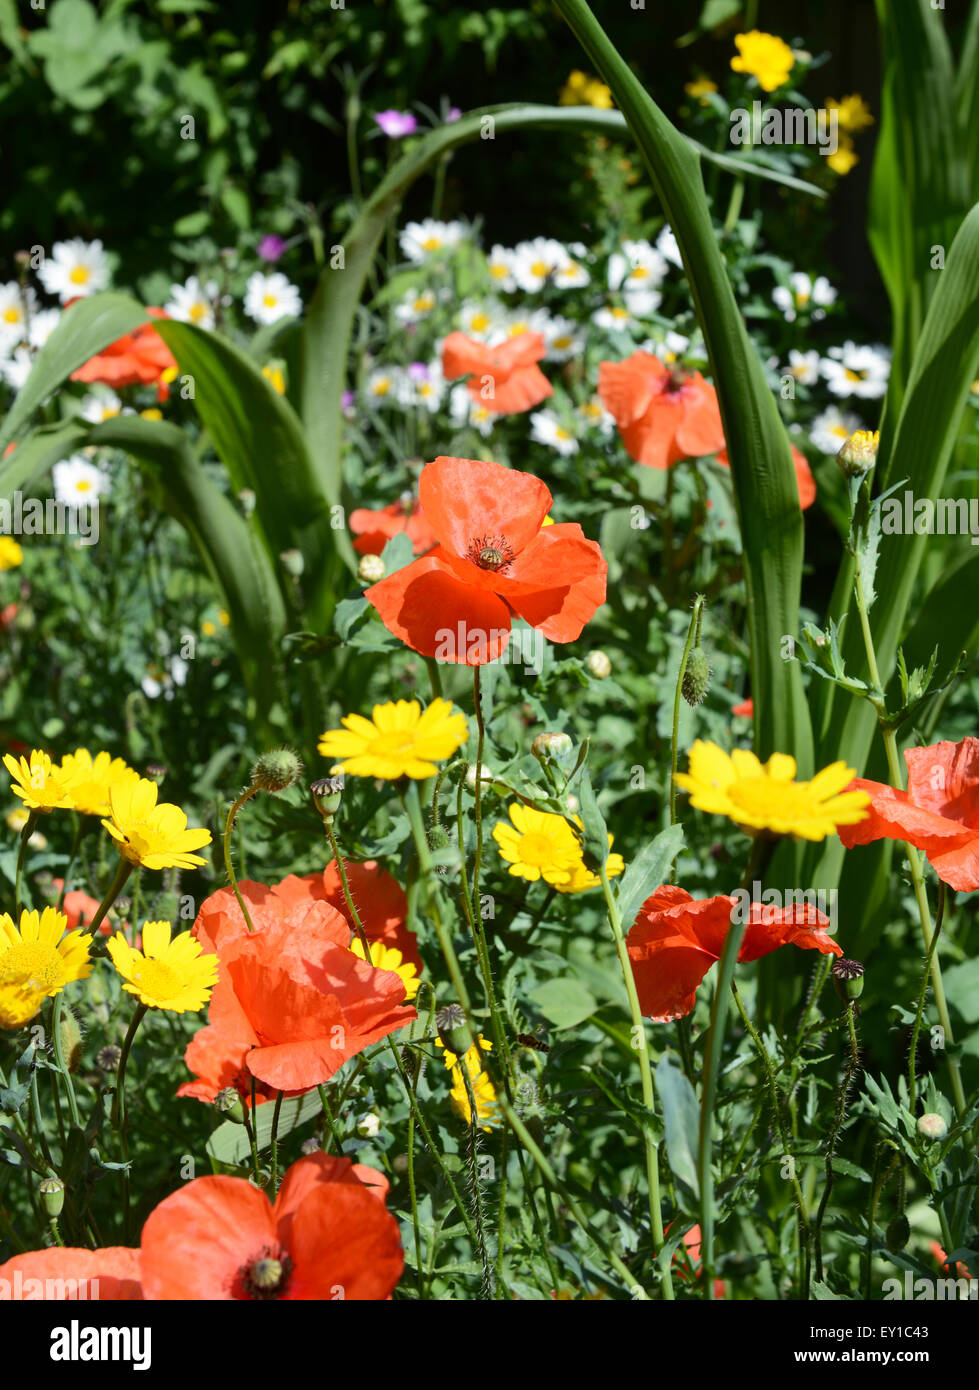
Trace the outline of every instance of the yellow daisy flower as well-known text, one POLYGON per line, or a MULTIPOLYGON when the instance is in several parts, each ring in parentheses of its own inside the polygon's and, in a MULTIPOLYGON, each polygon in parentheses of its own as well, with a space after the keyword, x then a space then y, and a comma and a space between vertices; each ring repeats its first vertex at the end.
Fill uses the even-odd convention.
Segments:
POLYGON ((341 719, 343 729, 324 732, 318 746, 319 752, 328 758, 338 760, 343 771, 354 775, 392 780, 405 776, 414 779, 424 779, 437 773, 436 763, 450 757, 468 740, 469 732, 465 714, 453 712, 451 702, 436 697, 423 712, 418 702, 401 700, 374 707, 371 721, 355 713, 341 719))
POLYGON ((158 788, 156 783, 142 777, 112 784, 109 789, 110 819, 103 819, 102 824, 116 842, 121 855, 130 862, 152 869, 173 867, 189 869, 207 862, 192 852, 211 842, 211 831, 201 828, 187 828, 187 816, 178 806, 168 803, 157 804, 158 788))
MULTIPOLYGON (((393 972, 400 977, 405 986, 406 993, 405 998, 409 1001, 415 998, 420 985, 417 969, 414 964, 404 961, 403 954, 398 948, 390 946, 382 941, 370 942, 370 962, 374 967, 393 972)), ((350 948, 361 960, 365 959, 364 947, 359 937, 354 936, 350 944, 350 948)))
POLYGON ((842 176, 850 172, 860 158, 856 153, 851 137, 845 134, 840 137, 837 150, 833 154, 826 157, 826 162, 829 168, 835 173, 842 176))
POLYGON ((589 105, 599 109, 613 109, 613 100, 610 88, 599 80, 579 70, 572 70, 559 95, 559 104, 571 106, 580 105, 589 105))
POLYGON ((874 117, 870 109, 859 94, 853 94, 843 97, 840 102, 827 98, 824 104, 827 111, 836 111, 839 130, 855 132, 865 129, 874 123, 874 117))
POLYGON ((269 363, 262 368, 262 374, 269 382, 273 389, 277 394, 284 395, 286 389, 284 373, 280 365, 269 363))
MULTIPOLYGON (((495 1089, 488 1075, 482 1068, 480 1050, 492 1051, 492 1043, 481 1034, 477 1038, 478 1045, 470 1047, 461 1062, 455 1053, 446 1048, 440 1040, 436 1040, 436 1045, 443 1050, 445 1064, 452 1074, 450 1098, 454 1110, 469 1124, 471 1117, 471 1108, 462 1065, 467 1069, 476 1106, 477 1122, 494 1121, 498 1118, 498 1104, 495 1089)), ((489 1123, 481 1123, 481 1129, 489 1130, 489 1123)))
MULTIPOLYGON (((569 882, 555 885, 560 893, 575 894, 600 886, 601 881, 597 874, 590 871, 580 859, 574 868, 569 882)), ((609 854, 605 866, 606 874, 610 879, 622 873, 625 867, 623 857, 618 854, 609 854)), ((613 841, 613 837, 609 834, 609 846, 613 841)))
POLYGON ((70 776, 62 767, 56 767, 47 753, 39 750, 32 750, 29 759, 22 756, 18 759, 9 754, 4 756, 3 762, 12 779, 11 789, 22 801, 26 808, 48 813, 55 809, 64 809, 72 807, 70 776))
POLYGON ((21 545, 9 536, 0 535, 0 573, 17 567, 22 563, 23 553, 21 545))
POLYGON ((87 749, 80 748, 73 754, 67 754, 62 760, 61 769, 70 784, 69 795, 72 808, 83 814, 103 816, 110 814, 109 797, 109 787, 120 782, 138 780, 138 774, 120 758, 114 758, 107 752, 101 751, 93 758, 87 749))
POLYGON ((119 931, 109 938, 107 948, 115 968, 125 981, 123 989, 137 997, 144 1005, 177 1013, 198 1011, 204 1007, 218 978, 218 957, 214 954, 203 955, 201 945, 189 930, 171 939, 171 924, 165 921, 145 922, 142 931, 142 950, 135 950, 119 931))
MULTIPOLYGON (((512 825, 501 822, 494 827, 493 834, 502 857, 510 864, 509 873, 532 882, 542 879, 563 893, 578 893, 599 885, 601 879, 585 867, 579 841, 565 818, 557 814, 538 811, 521 803, 515 803, 508 809, 512 825)), ((610 877, 620 874, 625 867, 621 855, 613 854, 606 861, 606 871, 610 877)), ((576 815, 574 822, 581 828, 581 820, 576 815)), ((609 842, 610 848, 614 840, 610 834, 609 842)))
POLYGON ((734 42, 738 50, 738 56, 731 59, 730 66, 732 70, 754 76, 764 91, 771 93, 786 82, 794 65, 795 60, 792 50, 781 38, 755 29, 735 36, 734 42))
POLYGON ((700 77, 684 85, 684 92, 692 98, 700 98, 700 105, 710 105, 704 98, 708 95, 718 91, 717 84, 707 77, 700 77))
POLYGON ((691 805, 705 811, 728 816, 746 831, 761 830, 818 841, 834 833, 839 825, 855 824, 865 819, 870 799, 866 792, 844 790, 857 774, 841 760, 822 770, 810 782, 795 782, 796 762, 791 756, 775 752, 764 766, 752 751, 736 749, 729 755, 713 743, 697 740, 689 752, 689 772, 677 775, 677 784, 691 793, 691 805))
POLYGON ((44 999, 56 995, 70 982, 87 978, 93 967, 88 955, 92 938, 78 930, 66 933, 67 917, 52 906, 40 912, 26 910, 21 913, 19 929, 9 914, 0 914, 0 1028, 20 1027, 37 1013, 44 999))

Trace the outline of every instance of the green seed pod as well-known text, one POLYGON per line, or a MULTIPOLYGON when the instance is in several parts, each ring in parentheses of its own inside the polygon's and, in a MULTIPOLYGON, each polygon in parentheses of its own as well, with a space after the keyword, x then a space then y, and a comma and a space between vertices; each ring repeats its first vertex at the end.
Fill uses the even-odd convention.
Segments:
POLYGON ((245 1124, 245 1111, 241 1097, 235 1088, 229 1086, 218 1092, 213 1103, 216 1110, 227 1119, 239 1124, 245 1124))
POLYGON ((885 1238, 887 1248, 891 1253, 896 1254, 903 1250, 907 1244, 910 1237, 910 1225, 906 1216, 902 1213, 891 1221, 887 1228, 885 1238))
POLYGON ((453 1003, 444 1007, 436 1013, 435 1021, 441 1041, 447 1050, 459 1057, 464 1055, 472 1045, 472 1040, 463 1009, 457 1004, 453 1003))
POLYGON ((251 783, 273 794, 279 793, 295 783, 301 777, 303 770, 302 762, 294 752, 287 748, 281 748, 261 755, 254 764, 251 773, 251 783))
POLYGON ((331 823, 340 806, 344 781, 343 772, 331 770, 333 775, 316 781, 311 785, 310 789, 316 810, 324 820, 331 823))
POLYGON ((50 1219, 55 1219, 61 1214, 64 1204, 65 1185, 61 1179, 54 1177, 49 1177, 42 1180, 38 1186, 38 1192, 47 1215, 50 1219))
POLYGON ((702 648, 698 646, 691 651, 689 655, 681 686, 681 694, 689 706, 694 707, 702 703, 709 690, 711 678, 711 669, 709 661, 702 648))
POLYGON ((832 975, 834 986, 839 997, 845 1001, 852 1002, 859 998, 863 991, 864 981, 864 967, 860 962, 841 957, 836 960, 832 968, 832 975))

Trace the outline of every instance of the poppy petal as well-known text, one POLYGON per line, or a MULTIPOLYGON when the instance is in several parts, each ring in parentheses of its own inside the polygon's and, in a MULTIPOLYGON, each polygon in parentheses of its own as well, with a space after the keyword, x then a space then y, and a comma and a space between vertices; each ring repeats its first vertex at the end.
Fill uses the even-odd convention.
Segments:
POLYGON ((0 1301, 11 1299, 27 1301, 95 1300, 100 1301, 134 1301, 142 1299, 140 1250, 124 1247, 106 1247, 93 1250, 65 1247, 54 1247, 19 1254, 0 1265, 0 1301))
POLYGON ((466 585, 437 557, 429 554, 365 590, 365 597, 375 607, 388 630, 408 646, 424 655, 472 666, 482 665, 497 658, 508 644, 511 622, 510 610, 494 593, 466 585))
POLYGON ((554 499, 544 482, 529 474, 506 468, 496 462, 440 456, 424 467, 419 484, 419 497, 426 518, 440 543, 460 557, 466 557, 474 540, 499 536, 505 538, 513 552, 518 555, 537 537, 554 499))
POLYGON ((295 1265, 286 1298, 291 1300, 354 1301, 383 1301, 389 1297, 403 1273, 404 1259, 397 1222, 377 1198, 364 1188, 346 1181, 319 1184, 306 1195, 288 1225, 290 1255, 295 1265))
POLYGON ((242 1178, 209 1176, 195 1179, 163 1200, 146 1219, 141 1236, 141 1257, 144 1297, 155 1300, 233 1301, 239 1272, 279 1243, 269 1198, 242 1178))

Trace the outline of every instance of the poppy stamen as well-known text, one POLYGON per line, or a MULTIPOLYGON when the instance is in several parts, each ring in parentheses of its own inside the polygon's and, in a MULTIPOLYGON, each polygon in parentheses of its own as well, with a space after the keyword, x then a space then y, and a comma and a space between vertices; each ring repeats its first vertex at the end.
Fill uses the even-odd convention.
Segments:
POLYGON ((274 1252, 267 1245, 259 1257, 239 1268, 237 1280, 241 1290, 240 1298, 263 1301, 282 1298, 286 1294, 293 1269, 293 1263, 289 1256, 280 1249, 274 1252))
POLYGON ((506 572, 514 558, 514 552, 504 536, 485 536, 473 540, 468 548, 467 558, 481 569, 496 572, 506 572))

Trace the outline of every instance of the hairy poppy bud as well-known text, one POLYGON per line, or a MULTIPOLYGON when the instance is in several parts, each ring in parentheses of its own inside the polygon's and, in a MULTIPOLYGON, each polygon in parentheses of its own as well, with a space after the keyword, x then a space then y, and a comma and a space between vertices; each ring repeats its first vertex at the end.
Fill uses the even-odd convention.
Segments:
POLYGON ((49 1177, 44 1179, 38 1184, 38 1191, 48 1218, 55 1219, 61 1214, 64 1204, 65 1183, 57 1177, 49 1177))
POLYGON ((466 1021, 465 1014, 460 1005, 454 1003, 445 1006, 436 1013, 435 1022, 441 1040, 446 1049, 458 1056, 464 1056, 472 1045, 472 1037, 466 1021))
POLYGON ((887 1249, 892 1253, 896 1254, 903 1250, 907 1244, 910 1237, 910 1225, 906 1216, 903 1213, 891 1221, 887 1228, 885 1238, 887 1249))
POLYGON ((371 554, 363 555, 358 564, 358 577, 363 584, 374 584, 384 578, 386 571, 385 565, 380 556, 371 554))
POLYGON ((241 1097, 234 1087, 228 1086, 219 1091, 215 1097, 213 1104, 218 1113, 237 1124, 245 1124, 245 1112, 241 1097))
POLYGON ((709 660, 701 647, 697 646, 689 654, 681 685, 681 694, 689 706, 694 707, 702 703, 710 687, 711 671, 709 660))
POLYGON ((846 477, 859 477, 869 472, 875 466, 879 443, 879 433, 867 430, 858 430, 850 435, 837 454, 838 465, 846 477))
POLYGON ((76 1071, 81 1060, 82 1052, 82 1034, 79 1022, 73 1012, 69 1009, 62 1016, 59 1023, 59 1037, 61 1052, 66 1068, 70 1073, 76 1071))
POLYGON ((947 1123, 942 1116, 936 1113, 928 1113, 921 1116, 917 1123, 918 1133, 928 1140, 939 1140, 944 1138, 948 1131, 947 1123))
POLYGON ((586 669, 593 678, 601 680, 606 678, 611 674, 612 666, 609 658, 603 651, 593 650, 587 656, 585 662, 586 669))
POLYGON ((255 761, 251 773, 251 784, 274 794, 281 792, 298 781, 303 771, 302 763, 296 754, 287 747, 263 754, 255 761))
POLYGON ((835 989, 840 998, 846 1001, 853 1001, 859 998, 863 991, 864 979, 864 967, 860 962, 841 957, 836 960, 832 967, 832 975, 835 989))
POLYGON ((344 784, 343 772, 331 769, 331 775, 326 778, 320 779, 313 783, 310 788, 315 807, 318 812, 325 821, 331 822, 339 808, 344 784))

